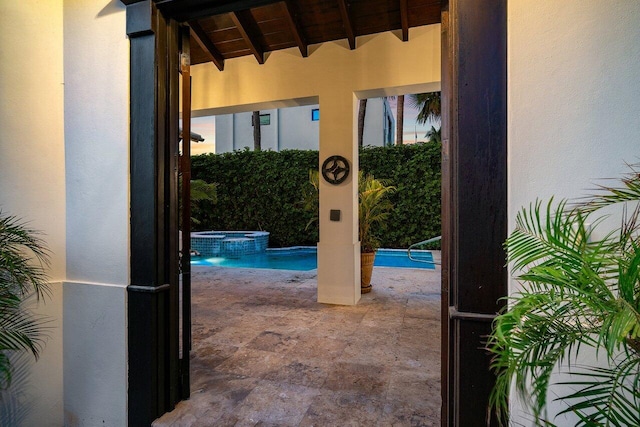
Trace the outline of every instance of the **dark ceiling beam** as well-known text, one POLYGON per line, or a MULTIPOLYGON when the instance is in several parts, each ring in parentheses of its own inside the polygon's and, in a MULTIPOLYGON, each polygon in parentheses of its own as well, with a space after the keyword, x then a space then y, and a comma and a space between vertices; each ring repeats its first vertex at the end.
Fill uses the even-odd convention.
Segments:
POLYGON ((352 50, 356 47, 355 35, 351 18, 349 12, 347 2, 346 0, 337 0, 339 6, 344 28, 348 39, 349 45, 352 50))
POLYGON ((409 37, 409 30, 408 7, 408 0, 400 0, 400 12, 401 16, 402 36, 402 40, 406 42, 409 37))
POLYGON ((222 55, 209 38, 204 30, 200 24, 196 21, 190 21, 189 25, 191 28, 191 35, 201 47, 205 53, 209 54, 211 60, 220 71, 223 71, 224 67, 224 59, 222 55))
POLYGON ((257 24, 249 11, 237 11, 230 13, 231 18, 250 50, 256 58, 259 64, 264 64, 264 51, 259 42, 258 39, 259 30, 257 24))
MULTIPOLYGON (((167 16, 182 22, 196 20, 215 15, 240 11, 262 6, 268 5, 280 2, 282 0, 237 0, 233 1, 191 0, 155 0, 156 6, 167 16)), ((120 0, 123 1, 137 1, 135 0, 120 0)))
POLYGON ((303 58, 308 56, 308 45, 303 34, 302 29, 298 17, 298 11, 295 5, 292 0, 283 0, 284 8, 294 37, 301 53, 303 58))

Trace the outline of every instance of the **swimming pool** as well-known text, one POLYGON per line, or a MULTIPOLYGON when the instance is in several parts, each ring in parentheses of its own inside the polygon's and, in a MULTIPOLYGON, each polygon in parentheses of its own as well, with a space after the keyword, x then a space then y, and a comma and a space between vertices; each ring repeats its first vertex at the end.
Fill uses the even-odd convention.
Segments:
MULTIPOLYGON (((214 266, 234 268, 255 268, 309 271, 317 268, 317 251, 315 247, 294 247, 279 249, 267 249, 265 253, 234 257, 192 257, 191 266, 214 266)), ((382 267, 435 269, 431 252, 427 251, 412 251, 412 256, 425 262, 417 262, 409 259, 406 250, 388 249, 380 249, 377 253, 374 266, 382 267)))

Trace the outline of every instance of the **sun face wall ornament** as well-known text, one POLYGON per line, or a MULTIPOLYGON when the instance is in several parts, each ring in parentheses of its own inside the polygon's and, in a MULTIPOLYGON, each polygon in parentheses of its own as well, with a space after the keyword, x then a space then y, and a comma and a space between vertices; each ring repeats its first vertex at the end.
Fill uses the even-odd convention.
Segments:
POLYGON ((350 168, 348 160, 342 156, 336 155, 327 158, 323 163, 321 172, 324 179, 331 184, 336 185, 340 184, 348 178, 350 172, 350 168))

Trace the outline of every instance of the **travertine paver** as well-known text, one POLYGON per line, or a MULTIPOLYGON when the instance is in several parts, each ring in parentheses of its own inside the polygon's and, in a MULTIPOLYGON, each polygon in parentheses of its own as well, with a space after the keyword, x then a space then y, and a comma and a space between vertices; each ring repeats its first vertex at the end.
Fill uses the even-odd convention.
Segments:
POLYGON ((375 268, 373 279, 374 291, 363 296, 359 304, 351 307, 316 304, 316 271, 309 272, 195 267, 193 271, 193 320, 192 397, 153 423, 155 427, 202 426, 395 426, 439 426, 440 396, 440 271, 384 268, 375 268))

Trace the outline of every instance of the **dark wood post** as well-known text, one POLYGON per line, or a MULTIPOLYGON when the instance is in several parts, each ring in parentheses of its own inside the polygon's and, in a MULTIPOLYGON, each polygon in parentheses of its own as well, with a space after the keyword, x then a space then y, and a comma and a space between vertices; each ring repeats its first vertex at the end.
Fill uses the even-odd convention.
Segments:
POLYGON ((443 121, 442 131, 443 151, 443 279, 443 409, 442 426, 462 426, 495 424, 495 418, 487 419, 488 396, 495 380, 489 368, 490 358, 483 348, 493 319, 504 303, 498 300, 507 294, 507 275, 502 244, 507 236, 507 207, 506 48, 507 0, 444 0, 442 13, 443 121))
POLYGON ((180 368, 181 380, 181 398, 188 398, 190 394, 190 368, 191 332, 191 241, 190 237, 191 231, 191 115, 191 102, 190 47, 190 31, 188 27, 183 27, 181 37, 180 69, 182 82, 182 122, 183 126, 182 153, 180 161, 180 172, 182 179, 182 244, 181 274, 182 280, 182 317, 181 321, 182 333, 180 368))
POLYGON ((130 115, 131 249, 131 282, 128 288, 129 387, 128 392, 128 420, 130 426, 150 425, 152 421, 165 412, 171 410, 180 399, 178 350, 177 305, 178 294, 177 205, 177 169, 178 125, 177 108, 171 106, 172 101, 177 107, 178 83, 178 39, 179 29, 177 23, 165 19, 150 0, 127 3, 127 31, 131 47, 130 115))

